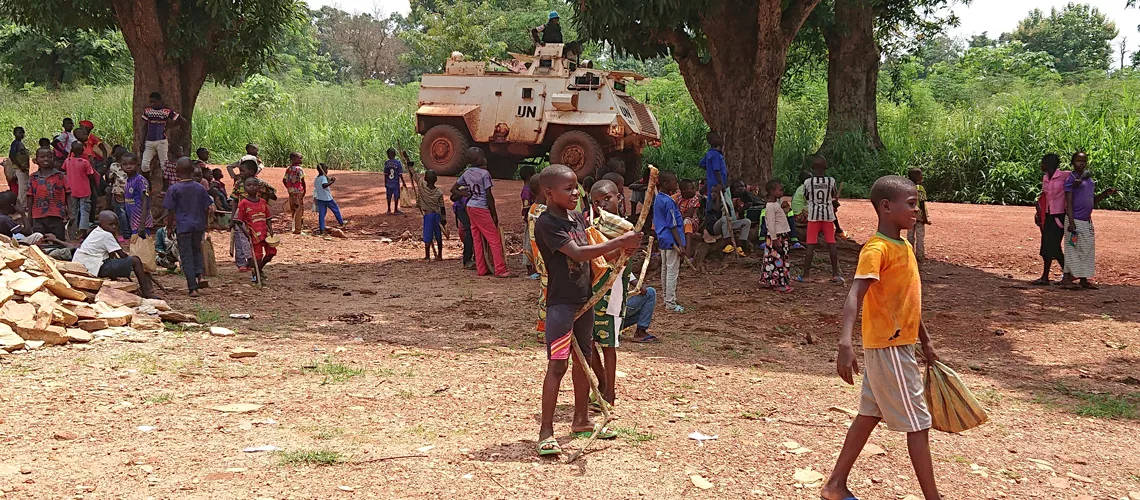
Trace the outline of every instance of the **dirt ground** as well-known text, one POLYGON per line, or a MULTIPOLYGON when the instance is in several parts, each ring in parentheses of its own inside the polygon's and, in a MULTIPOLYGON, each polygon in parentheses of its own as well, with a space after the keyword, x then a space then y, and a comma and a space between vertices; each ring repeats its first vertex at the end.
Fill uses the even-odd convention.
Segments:
MULTIPOLYGON (((829 474, 851 418, 839 409, 857 408, 858 388, 845 385, 834 373, 834 350, 845 287, 819 282, 800 285, 790 296, 759 290, 755 260, 748 258, 707 276, 683 269, 678 299, 690 310, 682 315, 658 311, 651 331, 664 340, 657 345, 623 344, 620 349, 616 429, 622 434, 571 465, 535 457, 540 385, 545 366, 544 349, 533 332, 537 284, 532 280, 480 278, 460 268, 457 236, 447 242, 444 262, 422 263, 422 243, 397 240, 406 229, 419 235, 419 214, 383 216, 382 177, 375 173, 341 172, 333 191, 349 222, 347 239, 284 235, 279 257, 267 270, 269 287, 257 289, 227 261, 228 235, 213 232, 221 274, 200 299, 186 299, 180 275, 160 276, 172 305, 238 332, 233 338, 211 337, 200 328, 172 329, 136 343, 113 340, 0 356, 0 490, 5 498, 367 498, 394 497, 494 498, 662 498, 693 497, 818 499, 818 485, 796 483, 797 468, 829 474), (211 408, 235 402, 261 405, 249 413, 225 413, 211 408), (256 358, 232 359, 227 355, 238 346, 257 350, 256 358), (719 437, 702 445, 687 436, 695 431, 719 437), (712 482, 709 490, 696 487, 694 474, 712 482), (283 452, 243 452, 267 444, 283 452), (250 313, 252 320, 230 319, 230 313, 250 313)), ((1124 239, 1134 233, 1136 214, 1097 211, 1099 291, 1076 292, 1029 287, 1025 282, 1040 272, 1032 208, 931 204, 924 278, 924 316, 945 362, 958 371, 989 411, 990 422, 962 434, 931 433, 938 482, 946 498, 1112 498, 1140 497, 1140 304, 1140 248, 1124 239)), ((870 440, 882 450, 858 461, 849 484, 863 498, 898 498, 919 494, 902 435, 881 429, 870 440)), ((838 213, 845 228, 861 243, 875 230, 872 209, 866 201, 848 200, 838 213)), ((508 234, 518 233, 518 182, 497 182, 495 189, 508 234)), ((567 377, 557 413, 556 432, 567 451, 582 445, 568 436, 571 394, 567 377)), ((850 277, 856 256, 853 245, 842 253, 844 272, 850 277)), ((510 256, 512 272, 523 274, 521 255, 510 256)), ((280 169, 268 169, 262 176, 279 184, 280 169)))

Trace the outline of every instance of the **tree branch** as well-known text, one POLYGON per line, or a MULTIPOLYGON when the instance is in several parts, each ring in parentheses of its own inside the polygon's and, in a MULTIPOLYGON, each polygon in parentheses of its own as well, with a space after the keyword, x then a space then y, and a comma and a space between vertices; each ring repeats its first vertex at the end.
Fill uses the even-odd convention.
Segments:
POLYGON ((786 49, 792 43, 803 24, 814 9, 819 4, 820 0, 791 0, 787 8, 782 11, 780 24, 783 40, 783 45, 786 49))

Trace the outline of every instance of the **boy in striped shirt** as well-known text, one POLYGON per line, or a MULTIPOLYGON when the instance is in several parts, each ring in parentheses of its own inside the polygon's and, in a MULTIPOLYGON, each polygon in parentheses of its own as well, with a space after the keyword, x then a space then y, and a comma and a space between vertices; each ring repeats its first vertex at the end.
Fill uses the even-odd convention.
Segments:
POLYGON ((824 500, 843 500, 856 497, 847 487, 848 474, 879 421, 885 422, 890 430, 906 433, 909 455, 924 497, 928 500, 940 498, 935 483, 928 436, 931 420, 924 398, 924 388, 914 345, 919 342, 927 364, 938 359, 921 316, 921 281, 913 247, 901 237, 901 230, 914 228, 919 212, 919 197, 914 183, 902 176, 886 176, 877 180, 871 190, 871 197, 878 219, 878 231, 861 249, 854 281, 844 305, 837 360, 837 372, 849 385, 860 370, 852 344, 852 333, 862 305, 862 324, 861 331, 864 355, 864 370, 858 415, 852 423, 832 474, 819 493, 824 500))
POLYGON ((813 175, 804 181, 804 192, 807 202, 807 222, 806 238, 807 248, 801 276, 796 279, 801 282, 808 280, 812 266, 816 246, 821 232, 827 245, 832 269, 832 281, 840 284, 845 283, 839 269, 836 242, 835 217, 835 201, 838 197, 838 185, 833 177, 826 176, 827 162, 822 156, 815 156, 812 162, 813 175))

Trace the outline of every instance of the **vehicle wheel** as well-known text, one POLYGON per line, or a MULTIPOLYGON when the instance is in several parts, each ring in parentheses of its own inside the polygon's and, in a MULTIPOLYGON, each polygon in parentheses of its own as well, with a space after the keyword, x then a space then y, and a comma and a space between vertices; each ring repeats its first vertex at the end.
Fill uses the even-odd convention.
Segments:
POLYGON ((554 141, 550 154, 550 160, 552 164, 562 164, 571 168, 576 174, 581 179, 594 174, 605 162, 604 152, 598 141, 586 132, 578 130, 574 130, 563 133, 554 141))
POLYGON ((461 171, 465 163, 465 155, 470 142, 466 134, 454 126, 442 124, 431 127, 423 136, 420 147, 420 157, 424 167, 433 171, 440 175, 454 175, 461 171))
POLYGON ((488 170, 494 179, 503 179, 510 180, 516 177, 518 166, 518 161, 515 157, 495 155, 489 154, 487 158, 488 160, 488 170))

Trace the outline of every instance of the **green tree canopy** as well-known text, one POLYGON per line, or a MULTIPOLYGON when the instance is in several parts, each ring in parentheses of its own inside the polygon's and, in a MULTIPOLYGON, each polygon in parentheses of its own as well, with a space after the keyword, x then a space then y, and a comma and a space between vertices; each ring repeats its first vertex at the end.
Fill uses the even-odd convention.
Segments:
POLYGON ((1106 71, 1110 68, 1113 50, 1110 42, 1119 34, 1116 26, 1098 9, 1089 5, 1071 3, 1059 11, 1054 8, 1047 17, 1040 9, 1033 9, 1010 36, 1024 44, 1029 52, 1046 52, 1052 56, 1057 70, 1063 73, 1095 70, 1106 71))
POLYGON ((3 21, 0 25, 0 80, 5 81, 11 86, 19 87, 29 84, 58 88, 62 85, 82 84, 101 85, 120 83, 130 80, 132 63, 130 53, 121 34, 116 30, 78 29, 63 33, 3 21))

